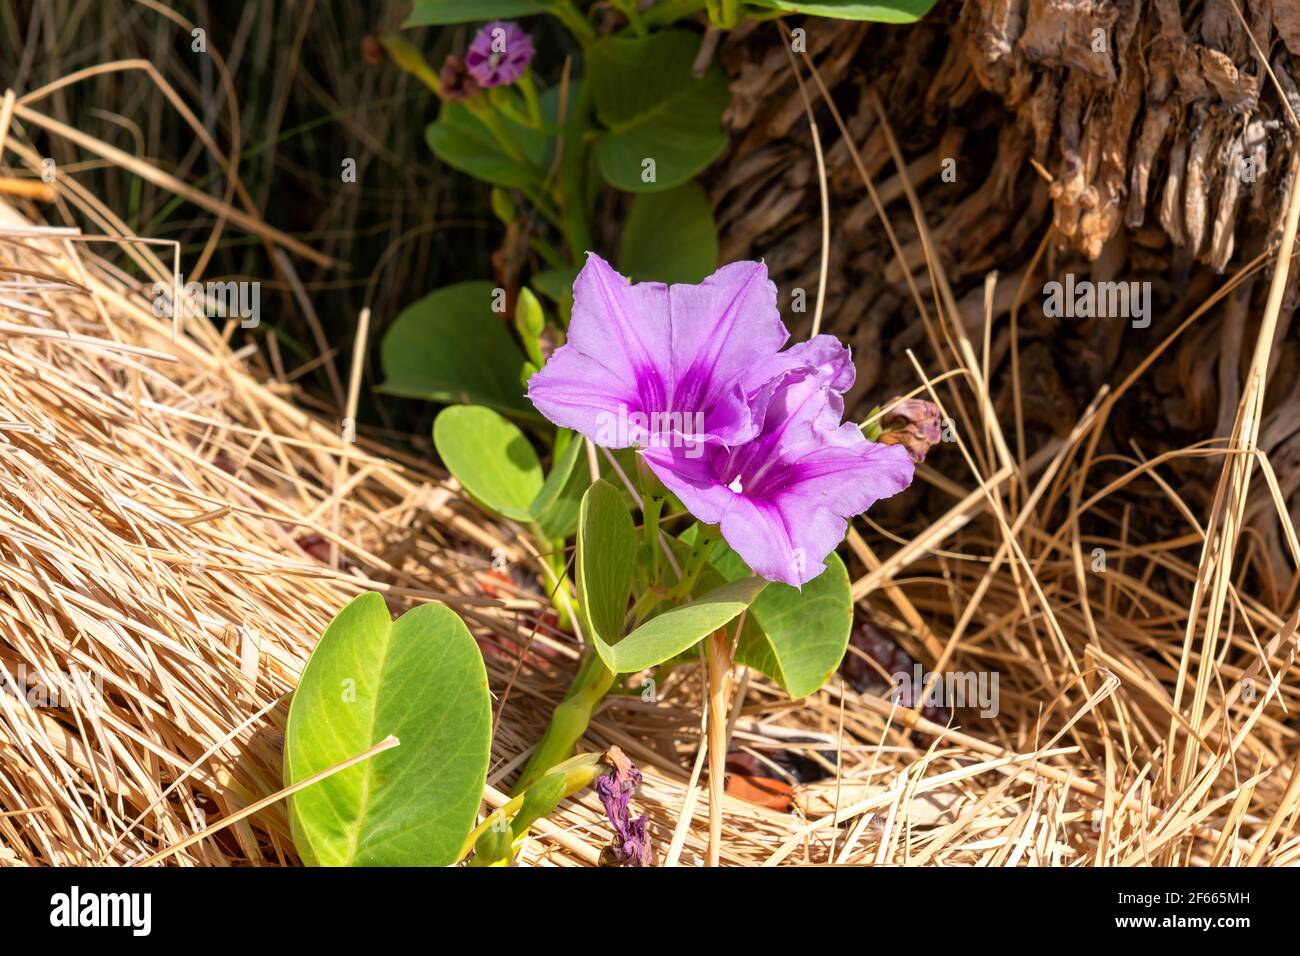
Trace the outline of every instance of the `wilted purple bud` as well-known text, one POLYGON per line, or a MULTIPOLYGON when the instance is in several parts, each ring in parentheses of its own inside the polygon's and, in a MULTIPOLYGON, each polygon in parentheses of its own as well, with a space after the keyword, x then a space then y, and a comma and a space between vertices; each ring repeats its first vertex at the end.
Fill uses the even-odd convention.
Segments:
POLYGON ((439 78, 443 99, 449 102, 461 102, 479 93, 479 84, 467 69, 461 58, 453 54, 447 56, 441 68, 439 78))
POLYGON ((890 410, 881 426, 885 429, 878 439, 879 443, 901 445, 906 449, 914 461, 919 463, 924 460, 929 449, 941 440, 942 417, 939 408, 932 403, 918 399, 907 399, 890 410))
POLYGON ((603 849, 600 856, 600 866, 614 866, 647 867, 653 864, 648 832, 648 818, 644 815, 630 820, 630 797, 641 784, 642 774, 618 748, 614 747, 605 755, 615 769, 598 778, 595 785, 615 834, 615 840, 603 849))
POLYGON ((487 88, 508 85, 515 82, 524 72, 534 57, 535 52, 532 39, 514 22, 495 21, 484 26, 475 36, 465 56, 465 66, 482 87, 487 88))

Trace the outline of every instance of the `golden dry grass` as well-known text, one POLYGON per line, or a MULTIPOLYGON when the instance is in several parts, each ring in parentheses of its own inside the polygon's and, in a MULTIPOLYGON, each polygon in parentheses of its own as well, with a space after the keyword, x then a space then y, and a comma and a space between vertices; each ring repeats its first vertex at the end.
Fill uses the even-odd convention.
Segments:
MULTIPOLYGON (((335 427, 295 407, 293 390, 257 351, 229 346, 231 330, 191 321, 178 338, 115 264, 128 254, 153 279, 171 281, 167 246, 129 244, 111 210, 64 178, 52 222, 92 222, 114 239, 96 242, 38 224, 34 207, 0 206, 0 660, 8 670, 87 676, 104 687, 94 706, 46 708, 0 694, 0 864, 125 864, 159 856, 166 865, 278 865, 295 861, 280 802, 245 817, 241 810, 277 792, 285 701, 318 633, 346 599, 366 588, 383 591, 396 612, 413 602, 445 599, 465 617, 484 647, 499 714, 486 806, 497 806, 564 689, 578 653, 571 637, 549 629, 532 550, 520 529, 495 525, 461 499, 456 485, 428 466, 364 440, 349 445, 335 427), (522 571, 512 584, 488 573, 494 552, 522 571)), ((1279 297, 1266 316, 1232 436, 1149 460, 1138 447, 1105 456, 1096 450, 1102 424, 1134 379, 1108 384, 1068 437, 1027 449, 1023 427, 993 415, 983 343, 969 341, 939 261, 928 255, 930 301, 908 280, 933 352, 916 361, 917 390, 954 416, 958 441, 937 451, 920 477, 951 498, 952 507, 907 541, 869 521, 857 522, 847 545, 863 570, 853 586, 860 608, 930 670, 997 671, 1002 706, 990 720, 963 709, 949 728, 834 680, 811 699, 792 703, 760 675, 740 672, 728 722, 732 747, 764 758, 795 751, 827 766, 829 779, 795 787, 795 810, 785 814, 726 798, 721 856, 723 864, 1284 865, 1300 860, 1295 680, 1299 547, 1268 460, 1254 447, 1279 297), (1221 479, 1211 515, 1194 514, 1162 469, 1175 457, 1201 458, 1221 479), (1262 566, 1240 516, 1272 507, 1293 567, 1262 566), (1161 540, 1132 537, 1134 512, 1158 509, 1182 525, 1161 540), (1093 570, 1095 548, 1105 549, 1106 571, 1093 570)), ((647 774, 634 805, 650 813, 660 863, 694 865, 704 861, 708 838, 702 666, 676 669, 652 704, 635 695, 609 697, 594 721, 586 745, 619 745, 647 774)), ((608 834, 597 800, 585 794, 539 825, 521 855, 526 864, 593 865, 608 834)), ((11 120, 67 134, 9 98, 0 107, 0 150, 29 179, 39 159, 11 120)), ((1249 265, 1283 285, 1294 241, 1294 214, 1278 251, 1249 265)), ((285 246, 254 214, 205 197, 226 221, 285 246)), ((133 157, 107 156, 162 186, 179 186, 133 157)), ((1238 275, 1150 356, 1208 313, 1238 275)), ((78 133, 77 145, 105 157, 93 138, 78 133)), ((923 237, 924 212, 907 187, 923 237)))

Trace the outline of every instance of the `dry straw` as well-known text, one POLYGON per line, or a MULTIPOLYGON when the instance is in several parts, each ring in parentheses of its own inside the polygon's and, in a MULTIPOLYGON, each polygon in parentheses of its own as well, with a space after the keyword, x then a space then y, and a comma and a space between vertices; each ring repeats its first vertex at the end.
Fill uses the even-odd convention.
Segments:
MULTIPOLYGON (((127 255, 150 281, 174 281, 171 249, 137 242, 95 196, 63 177, 52 220, 95 224, 106 240, 42 224, 33 206, 0 206, 0 664, 83 689, 58 703, 0 694, 0 864, 282 865, 295 862, 281 800, 247 811, 278 792, 285 702, 316 636, 343 602, 367 588, 384 592, 396 612, 418 601, 445 600, 465 617, 484 648, 499 713, 485 809, 499 805, 565 687, 578 653, 572 638, 549 628, 534 551, 518 529, 489 523, 432 467, 360 439, 295 407, 293 389, 253 350, 231 348, 228 328, 190 320, 178 336, 116 264, 127 255), (510 582, 489 570, 494 553, 519 571, 510 582)), ((784 813, 725 797, 720 855, 722 864, 1283 865, 1298 861, 1294 662, 1299 614, 1257 594, 1295 596, 1300 550, 1269 461, 1255 446, 1272 339, 1261 334, 1232 436, 1148 459, 1140 448, 1100 455, 1097 438, 1114 406, 1168 345, 1250 273, 1272 271, 1280 290, 1294 242, 1296 199, 1280 247, 1234 276, 1129 378, 1103 388, 1069 435, 1028 451, 1020 428, 1010 441, 990 405, 988 313, 982 344, 968 338, 892 135, 888 141, 926 251, 926 282, 907 280, 933 350, 916 363, 916 389, 956 419, 956 437, 919 474, 953 502, 910 542, 860 521, 850 533, 859 608, 930 670, 997 673, 1000 701, 994 717, 959 708, 948 727, 833 680, 813 698, 792 703, 757 673, 738 673, 727 726, 731 747, 784 775, 792 752, 825 769, 824 780, 794 786, 794 808, 784 813), (1273 507, 1292 562, 1261 587, 1258 562, 1237 561, 1249 491, 1251 505, 1273 507), (1195 515, 1167 479, 1174 458, 1202 459, 1223 475, 1210 517, 1195 515), (1162 539, 1131 537, 1134 510, 1160 507, 1181 525, 1162 539)), ((634 694, 611 696, 595 719, 584 747, 620 746, 646 773, 635 806, 650 814, 660 863, 698 865, 708 849, 708 788, 702 785, 704 668, 678 667, 649 702, 634 694)), ((527 864, 594 865, 608 834, 597 800, 587 793, 538 824, 521 857, 527 864)), ((0 106, 0 158, 22 179, 39 167, 22 129, 40 128, 106 160, 127 163, 106 145, 8 97, 0 106)), ((308 254, 249 212, 204 195, 209 211, 291 254, 308 254)), ((129 170, 197 201, 195 191, 129 156, 129 170)), ((812 63, 804 95, 823 97, 842 135, 849 135, 812 63)), ((1265 332, 1277 318, 1281 294, 1271 297, 1265 332)), ((880 203, 866 168, 859 167, 865 191, 880 203)))

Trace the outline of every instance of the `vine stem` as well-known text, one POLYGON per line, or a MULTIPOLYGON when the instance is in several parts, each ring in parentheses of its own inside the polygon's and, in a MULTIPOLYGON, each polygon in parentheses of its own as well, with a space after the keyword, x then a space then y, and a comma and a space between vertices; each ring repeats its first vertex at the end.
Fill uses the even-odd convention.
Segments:
POLYGON ((724 791, 730 685, 730 675, 732 660, 732 646, 724 627, 710 635, 707 650, 707 666, 709 690, 707 736, 707 746, 709 762, 709 838, 706 865, 713 867, 719 866, 722 822, 722 803, 724 791))

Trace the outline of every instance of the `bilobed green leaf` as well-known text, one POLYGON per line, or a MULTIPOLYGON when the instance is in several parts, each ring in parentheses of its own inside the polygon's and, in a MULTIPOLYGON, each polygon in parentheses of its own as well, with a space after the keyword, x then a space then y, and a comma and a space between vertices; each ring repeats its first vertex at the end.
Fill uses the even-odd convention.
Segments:
POLYGON ((602 479, 592 483, 582 498, 577 529, 577 579, 580 605, 593 631, 592 641, 603 658, 622 636, 633 579, 638 539, 631 515, 624 500, 616 488, 602 479))
MULTIPOLYGON (((825 569, 800 590, 781 583, 771 583, 752 605, 737 648, 736 660, 760 671, 778 682, 793 699, 806 696, 821 687, 839 665, 847 648, 852 622, 852 598, 848 573, 840 558, 833 552, 827 559, 825 569)), ((710 558, 710 563, 729 580, 742 579, 751 572, 743 560, 725 544, 719 543, 710 558)))
POLYGON ((633 200, 623 231, 618 262, 620 271, 635 281, 657 281, 667 283, 698 283, 716 269, 718 256, 718 236, 708 197, 698 183, 691 181, 669 191, 638 194, 633 200))
POLYGON ((514 520, 527 522, 533 520, 530 507, 544 487, 543 473, 535 451, 518 427, 493 410, 480 406, 452 406, 441 411, 435 421, 433 435, 436 449, 445 466, 474 499, 495 513, 514 520))
POLYGON ((307 663, 291 702, 285 738, 284 783, 289 786, 357 755, 393 734, 401 744, 310 786, 291 796, 291 824, 295 847, 310 866, 444 866, 455 862, 473 826, 483 794, 491 740, 491 710, 485 669, 477 644, 459 617, 443 604, 431 603, 414 608, 393 623, 382 596, 370 592, 351 601, 330 623, 307 663))
POLYGON ((727 140, 720 128, 722 114, 731 99, 726 78, 718 65, 712 63, 703 78, 695 78, 691 69, 700 45, 699 34, 671 29, 645 37, 607 37, 592 45, 587 52, 589 78, 598 118, 608 131, 597 140, 595 152, 603 176, 614 186, 631 192, 653 192, 680 186, 705 168, 724 148, 727 140), (644 160, 654 160, 655 176, 652 182, 643 181, 644 160))
POLYGON ((474 281, 446 286, 418 300, 403 310, 385 335, 381 347, 381 360, 385 375, 384 392, 449 404, 459 403, 485 405, 507 413, 536 418, 536 412, 527 401, 518 378, 525 359, 498 315, 492 311, 494 287, 490 282, 474 281))
POLYGON ((768 583, 757 576, 727 583, 696 598, 692 603, 674 608, 648 620, 610 649, 607 664, 615 673, 634 673, 672 658, 733 620, 754 601, 768 583))
POLYGON ((584 446, 582 437, 561 428, 562 443, 557 439, 558 452, 554 458, 549 473, 541 490, 530 506, 530 513, 544 536, 549 540, 562 540, 573 534, 576 529, 581 499, 590 483, 590 470, 579 464, 584 446))
POLYGON ((858 0, 748 0, 752 5, 792 13, 799 13, 836 19, 890 23, 910 23, 922 18, 934 5, 937 0, 882 0, 876 3, 865 3, 858 0))
POLYGON ((403 28, 476 22, 523 17, 543 12, 543 6, 535 0, 417 0, 411 12, 402 25, 403 28))

